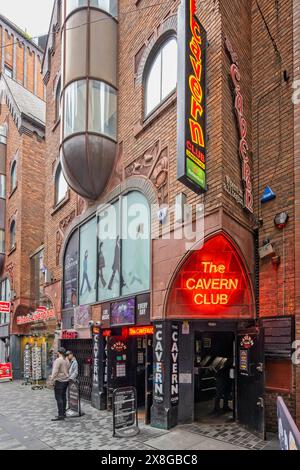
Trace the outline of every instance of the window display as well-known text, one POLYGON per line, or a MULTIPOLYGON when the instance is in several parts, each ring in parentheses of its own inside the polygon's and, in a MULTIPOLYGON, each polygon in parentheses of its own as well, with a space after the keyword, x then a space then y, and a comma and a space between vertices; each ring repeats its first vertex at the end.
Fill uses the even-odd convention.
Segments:
POLYGON ((80 291, 79 295, 80 299, 80 305, 92 303, 96 301, 96 289, 97 285, 96 278, 96 264, 97 260, 96 245, 96 218, 93 219, 81 227, 80 232, 80 291))
POLYGON ((64 307, 67 309, 76 306, 78 303, 78 248, 79 240, 78 229, 72 236, 68 244, 65 255, 64 272, 64 307))
POLYGON ((119 202, 117 202, 110 206, 99 215, 98 230, 98 300, 102 301, 115 298, 120 295, 120 240, 118 235, 119 233, 119 202))
POLYGON ((148 202, 143 194, 136 192, 132 192, 123 198, 122 213, 122 272, 123 276, 122 295, 129 295, 149 290, 150 280, 150 218, 148 202))

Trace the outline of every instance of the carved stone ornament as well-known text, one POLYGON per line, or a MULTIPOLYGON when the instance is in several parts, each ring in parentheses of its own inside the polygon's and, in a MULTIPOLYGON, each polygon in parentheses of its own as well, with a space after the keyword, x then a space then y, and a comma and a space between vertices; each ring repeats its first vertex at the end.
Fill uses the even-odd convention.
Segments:
POLYGON ((167 148, 161 149, 160 143, 156 142, 155 144, 128 166, 126 167, 125 172, 126 177, 137 176, 143 176, 148 178, 156 188, 160 205, 166 203, 168 198, 168 181, 169 165, 168 150, 167 148))

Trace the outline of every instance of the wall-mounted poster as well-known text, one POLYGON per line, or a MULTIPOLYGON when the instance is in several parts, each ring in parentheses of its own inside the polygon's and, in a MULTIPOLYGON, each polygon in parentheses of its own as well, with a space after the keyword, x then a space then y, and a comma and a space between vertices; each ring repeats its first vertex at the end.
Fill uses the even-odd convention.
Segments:
POLYGON ((96 279, 96 262, 97 258, 96 241, 96 235, 97 231, 96 218, 94 218, 80 228, 80 279, 79 294, 80 304, 84 305, 92 303, 96 301, 96 288, 97 284, 96 279))
POLYGON ((99 214, 98 231, 98 295, 99 301, 103 301, 119 297, 120 293, 120 267, 121 245, 119 234, 119 202, 107 207, 107 208, 99 214))
POLYGON ((65 253, 64 264, 64 308, 66 309, 74 307, 78 304, 78 241, 78 229, 71 237, 69 242, 65 253))
POLYGON ((120 302, 116 302, 112 304, 111 309, 111 326, 120 326, 131 325, 135 323, 135 299, 134 298, 126 300, 120 302))

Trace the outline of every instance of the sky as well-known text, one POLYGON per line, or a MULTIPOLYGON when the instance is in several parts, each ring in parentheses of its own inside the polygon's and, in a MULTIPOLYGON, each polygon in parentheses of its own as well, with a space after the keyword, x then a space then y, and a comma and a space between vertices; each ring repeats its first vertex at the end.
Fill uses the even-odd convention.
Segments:
POLYGON ((5 16, 14 23, 33 37, 43 35, 48 33, 52 10, 54 0, 0 0, 0 14, 5 16))

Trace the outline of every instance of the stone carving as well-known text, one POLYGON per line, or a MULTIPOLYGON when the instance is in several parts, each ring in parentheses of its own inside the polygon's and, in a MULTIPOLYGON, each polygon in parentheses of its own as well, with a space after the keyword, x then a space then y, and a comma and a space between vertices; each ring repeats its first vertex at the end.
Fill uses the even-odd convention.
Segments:
POLYGON ((82 197, 78 195, 77 198, 77 216, 81 215, 85 212, 87 205, 86 206, 86 201, 82 197))
POLYGON ((57 267, 59 265, 60 251, 62 246, 64 235, 67 229, 74 219, 75 219, 76 215, 76 211, 74 209, 69 215, 59 222, 59 229, 56 233, 56 263, 57 267))
POLYGON ((9 263, 6 268, 6 270, 9 276, 11 290, 12 289, 14 288, 14 267, 15 267, 13 263, 9 263))
POLYGON ((163 149, 160 154, 156 164, 151 174, 150 178, 152 182, 156 188, 158 195, 159 203, 164 205, 167 201, 168 197, 168 179, 169 165, 168 154, 167 149, 163 149))
POLYGON ((125 169, 126 177, 137 176, 143 176, 149 178, 155 187, 157 191, 159 203, 162 204, 166 203, 168 198, 168 178, 169 168, 168 149, 166 148, 161 150, 160 143, 156 142, 152 147, 145 152, 142 156, 138 158, 125 169))
POLYGON ((159 152, 159 142, 156 142, 152 147, 145 152, 142 156, 138 158, 125 169, 126 177, 137 176, 149 176, 149 173, 154 163, 157 159, 159 152))

